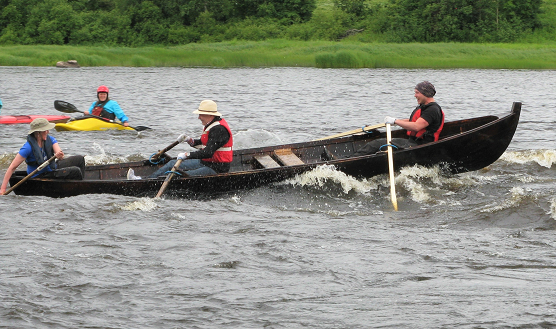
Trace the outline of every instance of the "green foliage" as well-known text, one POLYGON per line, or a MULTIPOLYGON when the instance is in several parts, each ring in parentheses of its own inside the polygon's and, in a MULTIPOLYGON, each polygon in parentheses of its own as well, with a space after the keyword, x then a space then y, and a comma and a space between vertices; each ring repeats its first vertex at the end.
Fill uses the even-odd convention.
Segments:
POLYGON ((379 42, 535 42, 542 40, 549 42, 556 40, 556 0, 0 0, 0 45, 32 44, 129 46, 136 47, 151 45, 181 45, 190 43, 219 42, 229 40, 243 40, 260 41, 278 38, 307 41, 311 40, 379 42))
POLYGON ((542 0, 445 0, 441 1, 433 0, 392 0, 387 11, 388 20, 383 26, 383 32, 389 34, 392 40, 404 42, 432 42, 451 41, 468 42, 472 41, 493 42, 506 42, 514 40, 522 33, 539 27, 538 13, 542 0))

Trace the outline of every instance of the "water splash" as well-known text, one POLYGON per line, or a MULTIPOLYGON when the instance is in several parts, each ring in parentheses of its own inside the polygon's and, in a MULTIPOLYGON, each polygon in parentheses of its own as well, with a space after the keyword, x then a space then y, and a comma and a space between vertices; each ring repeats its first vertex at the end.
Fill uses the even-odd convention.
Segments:
POLYGON ((549 168, 556 162, 556 150, 546 149, 544 150, 541 149, 537 150, 531 150, 511 152, 506 152, 502 155, 500 159, 507 162, 517 164, 537 163, 539 165, 544 167, 549 168))
POLYGON ((550 215, 552 219, 556 220, 556 197, 553 197, 550 202, 550 208, 549 215, 550 215))
POLYGON ((505 201, 499 202, 495 205, 491 205, 487 206, 480 210, 480 212, 485 213, 493 213, 512 208, 516 208, 530 199, 536 199, 536 197, 530 194, 530 191, 525 189, 521 187, 513 187, 510 191, 510 196, 505 201))
POLYGON ((143 160, 142 155, 138 160, 132 156, 128 156, 124 157, 107 154, 103 147, 98 144, 99 143, 93 142, 93 149, 98 153, 91 155, 86 155, 85 160, 87 165, 96 165, 114 163, 122 163, 130 161, 139 160, 143 160))
POLYGON ((234 149, 238 150, 241 149, 256 147, 261 147, 265 146, 282 144, 283 143, 278 136, 273 133, 260 129, 247 129, 249 130, 241 131, 234 133, 234 149))
POLYGON ((125 211, 132 211, 139 210, 145 212, 150 212, 154 210, 158 207, 158 205, 153 198, 148 198, 144 197, 134 201, 122 204, 117 204, 115 207, 125 211))
POLYGON ((376 188, 376 184, 370 180, 365 179, 359 180, 342 172, 337 170, 333 165, 323 165, 317 167, 311 171, 307 172, 285 181, 281 184, 290 184, 296 186, 315 186, 322 187, 329 181, 340 184, 344 193, 347 194, 352 191, 363 194, 369 192, 372 188, 376 188))
POLYGON ((432 195, 440 193, 449 194, 453 194, 452 190, 470 186, 474 186, 478 184, 476 177, 466 174, 455 176, 445 176, 439 166, 429 167, 414 165, 414 166, 402 168, 396 178, 396 185, 402 185, 404 189, 408 191, 412 200, 419 203, 430 203, 432 202, 443 203, 443 201, 432 195))

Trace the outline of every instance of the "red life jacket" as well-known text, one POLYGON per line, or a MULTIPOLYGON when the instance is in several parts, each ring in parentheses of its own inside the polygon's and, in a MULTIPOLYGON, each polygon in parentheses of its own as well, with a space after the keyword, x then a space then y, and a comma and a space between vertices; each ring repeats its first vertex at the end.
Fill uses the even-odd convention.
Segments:
MULTIPOLYGON (((413 137, 417 138, 415 139, 423 138, 423 136, 426 132, 427 131, 426 127, 417 132, 413 131, 407 131, 407 135, 413 137)), ((439 128, 435 131, 433 135, 434 137, 434 141, 438 141, 439 137, 440 134, 443 128, 444 122, 444 113, 441 109, 442 119, 442 120, 439 128)), ((410 121, 412 122, 416 122, 421 116, 421 107, 417 107, 413 112, 410 117, 410 121)))
POLYGON ((104 105, 108 102, 108 100, 104 102, 97 102, 94 107, 91 114, 95 116, 98 116, 107 120, 115 120, 115 116, 114 114, 109 112, 104 109, 104 105))
POLYGON ((215 152, 211 158, 202 159, 203 161, 210 162, 227 163, 232 162, 233 158, 233 152, 232 148, 233 144, 233 139, 231 130, 228 124, 224 119, 220 119, 220 121, 216 121, 214 122, 204 129, 203 133, 200 138, 202 145, 201 149, 205 147, 208 141, 209 130, 215 126, 220 125, 226 128, 230 136, 228 142, 221 147, 215 152))

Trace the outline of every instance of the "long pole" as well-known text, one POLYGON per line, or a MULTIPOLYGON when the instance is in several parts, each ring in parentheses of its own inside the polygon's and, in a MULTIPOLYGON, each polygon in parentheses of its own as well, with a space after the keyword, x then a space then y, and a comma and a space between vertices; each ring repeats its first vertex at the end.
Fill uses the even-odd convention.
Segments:
POLYGON ((388 161, 389 169, 390 183, 390 187, 391 201, 393 205, 395 211, 398 211, 398 207, 396 198, 395 183, 394 171, 393 158, 393 150, 391 144, 391 126, 390 124, 386 124, 387 139, 388 149, 388 161))

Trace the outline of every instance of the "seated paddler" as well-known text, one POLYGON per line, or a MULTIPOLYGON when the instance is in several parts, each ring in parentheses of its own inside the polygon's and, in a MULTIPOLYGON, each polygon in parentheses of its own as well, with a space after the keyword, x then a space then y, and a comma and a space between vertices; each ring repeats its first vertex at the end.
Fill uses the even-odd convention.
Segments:
POLYGON ((23 145, 5 173, 0 190, 0 195, 4 194, 10 178, 20 164, 25 161, 27 165, 27 174, 29 175, 46 161, 54 156, 56 157, 56 161, 51 161, 50 164, 34 175, 32 177, 64 179, 83 179, 85 164, 84 156, 78 155, 66 157, 58 143, 57 139, 49 135, 49 130, 54 128, 55 124, 50 122, 44 118, 36 118, 30 124, 30 130, 27 136, 27 142, 23 145))
MULTIPOLYGON (((200 104, 197 110, 193 111, 194 114, 198 114, 198 118, 204 127, 200 138, 195 139, 185 134, 180 135, 177 140, 181 143, 185 142, 198 150, 190 153, 186 152, 178 154, 177 159, 182 160, 178 173, 189 176, 202 176, 228 172, 233 158, 233 136, 230 127, 217 108, 217 104, 211 100, 203 100, 200 104)), ((166 176, 168 172, 172 169, 177 160, 171 160, 148 177, 149 178, 157 178, 160 176, 166 176)), ((127 179, 142 179, 138 176, 135 176, 133 170, 129 169, 127 179)))
POLYGON ((129 120, 120 106, 116 101, 109 98, 109 89, 106 85, 102 85, 97 88, 97 101, 93 102, 88 111, 84 111, 84 116, 91 115, 103 118, 108 120, 117 121, 121 122, 124 126, 129 127, 129 120))
MULTIPOLYGON (((438 141, 441 132, 444 124, 444 113, 440 106, 434 99, 436 92, 434 85, 426 80, 417 84, 414 90, 414 96, 419 104, 413 111, 408 119, 399 119, 389 116, 385 117, 385 124, 397 125, 407 130, 407 138, 392 138, 391 143, 394 150, 407 148, 432 142, 438 141)), ((374 154, 380 151, 386 151, 387 147, 386 139, 382 138, 371 141, 355 152, 353 156, 358 156, 374 154)))

